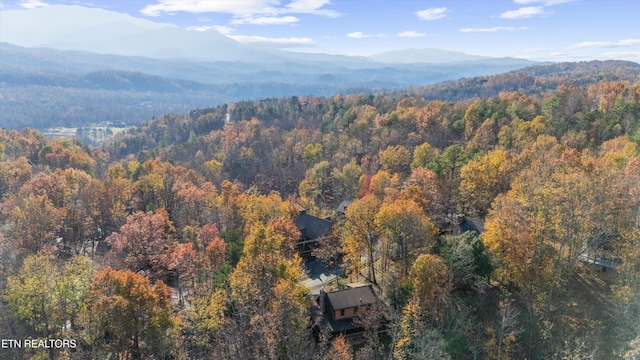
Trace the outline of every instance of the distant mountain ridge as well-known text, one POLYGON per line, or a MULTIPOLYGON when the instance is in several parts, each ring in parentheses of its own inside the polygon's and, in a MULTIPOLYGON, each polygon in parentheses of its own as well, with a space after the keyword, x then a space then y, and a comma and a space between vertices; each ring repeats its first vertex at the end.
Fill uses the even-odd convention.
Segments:
POLYGON ((411 49, 404 51, 378 54, 372 57, 333 55, 272 50, 246 45, 214 31, 191 31, 169 24, 163 24, 101 9, 76 6, 57 5, 25 11, 0 11, 0 94, 3 110, 0 114, 0 126, 18 128, 28 126, 40 129, 55 126, 79 126, 93 122, 110 121, 134 125, 151 117, 171 112, 185 112, 195 108, 213 106, 226 102, 259 98, 304 95, 326 96, 338 93, 372 92, 428 85, 449 80, 501 73, 540 63, 522 59, 490 58, 437 49, 411 49))
POLYGON ((627 81, 634 83, 640 79, 640 64, 626 61, 596 61, 523 67, 503 59, 507 65, 481 66, 474 61, 452 64, 406 64, 365 69, 351 69, 319 63, 315 64, 290 62, 282 65, 242 64, 227 62, 206 63, 186 62, 42 49, 29 49, 0 43, 0 95, 3 110, 0 114, 0 127, 21 128, 26 126, 41 129, 57 126, 79 126, 106 121, 134 125, 152 117, 168 113, 184 113, 197 108, 204 108, 234 101, 300 95, 326 96, 338 93, 387 93, 392 96, 417 95, 429 100, 457 101, 468 98, 497 96, 500 92, 519 91, 531 94, 541 94, 562 84, 583 86, 602 81, 627 81), (184 70, 179 78, 176 70, 190 68, 189 77, 184 70), (109 62, 112 68, 103 68, 109 62), (300 72, 290 72, 294 68, 300 72))
POLYGON ((414 63, 442 63, 468 61, 472 61, 492 59, 493 58, 467 54, 462 52, 442 50, 433 48, 419 49, 412 48, 410 49, 390 51, 374 54, 368 57, 374 60, 385 63, 403 63, 407 64, 414 63))
POLYGON ((501 73, 537 63, 525 60, 508 61, 495 59, 436 64, 388 64, 357 58, 313 53, 309 61, 309 54, 289 53, 290 58, 269 61, 251 62, 252 56, 242 61, 199 61, 191 59, 159 59, 137 56, 125 56, 78 51, 22 47, 0 42, 0 96, 3 100, 0 115, 0 127, 20 128, 27 126, 41 129, 56 126, 81 126, 86 123, 109 121, 133 125, 149 118, 169 112, 186 112, 194 108, 213 106, 229 101, 299 95, 313 95, 324 96, 338 93, 369 92, 425 85, 458 78, 501 73))
POLYGON ((29 10, 16 10, 0 11, 0 41, 24 47, 50 48, 60 50, 73 50, 125 56, 140 56, 159 59, 176 59, 206 61, 238 61, 256 63, 280 63, 284 61, 313 62, 329 62, 352 68, 361 68, 393 63, 398 64, 421 63, 439 64, 466 61, 489 61, 494 58, 471 55, 459 52, 436 49, 410 49, 386 52, 367 57, 361 56, 351 56, 271 50, 244 44, 213 30, 203 31, 192 31, 169 24, 155 22, 112 11, 75 5, 55 5, 29 10))
MULTIPOLYGON (((29 48, 0 42, 0 65, 5 69, 17 72, 39 72, 81 74, 98 71, 111 70, 141 72, 164 77, 187 80, 204 83, 215 83, 253 81, 264 81, 259 75, 269 73, 276 74, 281 81, 308 81, 307 75, 322 76, 333 75, 351 81, 363 77, 361 70, 374 71, 369 77, 386 76, 385 74, 411 73, 406 79, 418 83, 426 80, 414 73, 436 75, 429 83, 462 77, 503 72, 539 63, 527 60, 506 58, 494 58, 445 63, 423 64, 419 63, 405 64, 389 64, 372 61, 359 61, 359 57, 353 58, 321 54, 290 53, 291 59, 269 62, 256 62, 251 58, 240 61, 201 61, 185 59, 161 59, 138 56, 125 56, 109 54, 100 54, 84 51, 41 48, 29 48), (311 61, 306 58, 312 54, 317 60, 311 61)), ((412 86, 400 76, 395 86, 412 86)))
POLYGON ((262 53, 241 44, 215 31, 200 32, 187 30, 170 24, 159 23, 133 17, 129 15, 97 8, 90 8, 74 5, 54 5, 27 11, 17 10, 1 12, 0 31, 0 40, 20 46, 54 48, 60 50, 72 50, 87 51, 103 54, 113 54, 127 56, 143 56, 157 58, 195 58, 219 61, 224 60, 235 60, 241 57, 255 56, 262 53))

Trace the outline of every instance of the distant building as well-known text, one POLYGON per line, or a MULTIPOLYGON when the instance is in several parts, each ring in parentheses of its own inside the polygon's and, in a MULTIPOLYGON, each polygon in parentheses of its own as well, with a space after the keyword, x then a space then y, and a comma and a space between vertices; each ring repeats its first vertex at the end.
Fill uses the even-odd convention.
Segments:
POLYGON ((303 208, 299 213, 294 222, 298 230, 302 234, 298 242, 298 247, 301 255, 309 255, 311 252, 327 234, 331 226, 332 222, 330 218, 322 218, 307 214, 303 208))

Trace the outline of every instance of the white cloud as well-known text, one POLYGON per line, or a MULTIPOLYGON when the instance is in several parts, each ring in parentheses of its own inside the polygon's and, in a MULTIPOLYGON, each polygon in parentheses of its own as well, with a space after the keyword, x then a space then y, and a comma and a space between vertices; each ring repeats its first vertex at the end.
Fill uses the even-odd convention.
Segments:
POLYGON ((415 13, 421 21, 422 20, 436 20, 441 19, 447 16, 446 13, 447 9, 446 7, 442 7, 440 8, 430 8, 423 10, 418 11, 415 13))
POLYGON ((576 0, 514 0, 515 3, 522 4, 522 5, 539 3, 545 6, 552 6, 560 4, 568 3, 578 1, 576 0))
POLYGON ((234 30, 230 27, 217 25, 202 25, 198 26, 190 26, 186 28, 186 30, 193 31, 202 31, 200 32, 213 30, 219 33, 224 35, 228 35, 232 33, 233 31, 234 30))
POLYGON ((229 36, 229 37, 239 42, 252 45, 259 46, 267 47, 282 48, 302 46, 307 46, 315 44, 315 40, 308 38, 298 38, 294 37, 286 38, 273 38, 258 36, 236 35, 229 36))
POLYGON ((598 41, 586 41, 571 45, 566 49, 573 49, 594 48, 605 48, 622 47, 626 47, 631 46, 640 45, 640 39, 625 39, 616 42, 598 41))
POLYGON ((407 37, 414 38, 427 36, 427 34, 411 30, 412 31, 404 31, 397 34, 396 36, 401 37, 407 37))
POLYGON ((568 47, 568 49, 572 49, 591 48, 600 48, 611 47, 615 47, 618 45, 617 44, 613 42, 593 41, 586 41, 580 43, 574 44, 568 47))
POLYGON ((496 27, 486 28, 463 28, 459 29, 459 31, 467 33, 476 32, 489 32, 508 31, 512 31, 525 30, 529 28, 527 27, 497 26, 496 27))
POLYGON ((347 34, 347 37, 358 39, 365 38, 371 38, 378 37, 376 38, 384 37, 384 35, 382 34, 365 34, 361 32, 355 32, 347 34))
POLYGON ((20 2, 20 6, 27 9, 32 9, 36 8, 45 7, 49 5, 39 0, 23 0, 21 1, 20 2))
POLYGON ((205 13, 228 13, 238 16, 255 14, 260 13, 274 13, 275 9, 272 5, 277 5, 278 1, 274 0, 219 0, 215 1, 205 0, 194 0, 190 1, 176 0, 157 0, 157 3, 145 6, 140 12, 145 15, 150 16, 159 16, 164 13, 186 12, 198 14, 205 13))
POLYGON ((543 52, 547 49, 541 48, 528 48, 521 51, 523 51, 529 53, 538 53, 543 52))
POLYGON ((214 25, 213 28, 215 30, 220 33, 224 35, 228 35, 232 33, 233 31, 233 29, 231 27, 218 25, 214 25))
POLYGON ((192 31, 204 31, 215 30, 215 26, 210 26, 204 25, 202 26, 190 26, 186 28, 187 30, 192 31))
POLYGON ((341 14, 333 10, 327 9, 322 9, 323 6, 331 4, 329 0, 294 0, 285 6, 285 12, 290 13, 311 14, 324 16, 329 17, 337 17, 341 14))
POLYGON ((369 35, 365 35, 364 33, 360 32, 355 32, 347 34, 347 37, 354 38, 363 38, 372 37, 369 35))
POLYGON ((233 16, 232 24, 251 24, 274 25, 288 24, 299 21, 293 16, 281 16, 289 14, 308 14, 329 17, 339 17, 339 13, 333 10, 323 8, 331 2, 327 0, 293 0, 282 7, 280 0, 194 0, 187 1, 182 0, 156 0, 156 3, 145 6, 140 12, 148 16, 159 16, 166 13, 186 12, 195 14, 212 13, 227 13, 233 16))
POLYGON ((512 10, 504 12, 498 16, 501 18, 506 19, 528 18, 534 16, 544 14, 545 12, 544 7, 524 7, 516 10, 512 10))
POLYGON ((293 16, 275 17, 265 16, 263 17, 254 17, 238 18, 231 21, 232 24, 242 24, 265 25, 279 25, 295 23, 299 21, 299 19, 293 16))

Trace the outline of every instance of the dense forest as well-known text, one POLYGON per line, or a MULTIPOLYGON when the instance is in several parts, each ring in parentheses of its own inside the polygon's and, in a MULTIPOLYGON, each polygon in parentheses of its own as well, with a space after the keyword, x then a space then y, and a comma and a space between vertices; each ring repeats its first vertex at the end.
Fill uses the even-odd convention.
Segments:
POLYGON ((99 147, 86 146, 74 139, 48 139, 34 129, 0 131, 0 339, 75 339, 75 348, 0 349, 2 359, 568 359, 640 359, 640 80, 637 63, 595 62, 539 68, 537 73, 513 73, 388 93, 276 98, 240 102, 159 117, 113 137, 99 147), (300 233, 293 222, 300 210, 334 220, 330 233, 312 255, 346 268, 346 275, 329 285, 339 289, 349 282, 371 283, 380 301, 354 319, 364 331, 358 342, 319 331, 310 323, 315 302, 301 281, 305 276, 305 260, 297 252, 300 233), (484 221, 484 232, 463 232, 457 220, 466 217, 484 221), (344 200, 353 201, 342 215, 335 210, 344 200))
MULTIPOLYGON (((182 86, 181 82, 154 77, 139 73, 106 72, 89 74, 94 78, 89 81, 82 80, 81 85, 49 83, 50 79, 43 80, 37 76, 28 80, 18 78, 15 82, 35 82, 16 84, 5 82, 0 83, 0 98, 3 102, 0 117, 0 124, 10 128, 23 127, 27 125, 40 130, 61 126, 70 127, 83 127, 105 122, 110 122, 126 125, 137 125, 144 119, 168 112, 183 113, 206 104, 220 103, 237 99, 258 98, 269 96, 282 96, 300 93, 316 92, 320 95, 334 93, 339 89, 335 86, 286 84, 275 81, 234 83, 208 85, 196 84, 191 88, 182 86), (149 90, 149 86, 157 86, 154 90, 149 90), (41 80, 44 84, 38 84, 41 80)), ((344 91, 354 92, 363 91, 364 87, 345 87, 338 88, 344 91)))

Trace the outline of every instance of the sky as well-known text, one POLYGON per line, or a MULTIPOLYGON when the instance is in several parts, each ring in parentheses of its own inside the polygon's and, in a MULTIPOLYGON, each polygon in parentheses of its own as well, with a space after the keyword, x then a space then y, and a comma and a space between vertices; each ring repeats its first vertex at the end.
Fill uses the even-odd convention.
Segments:
POLYGON ((60 0, 0 0, 0 10, 32 9, 52 5, 77 5, 102 8, 157 22, 168 23, 195 31, 218 31, 240 42, 295 51, 351 55, 365 55, 409 48, 434 48, 502 58, 506 56, 548 61, 574 61, 598 59, 622 59, 640 62, 640 1, 636 0, 329 0, 60 0))

